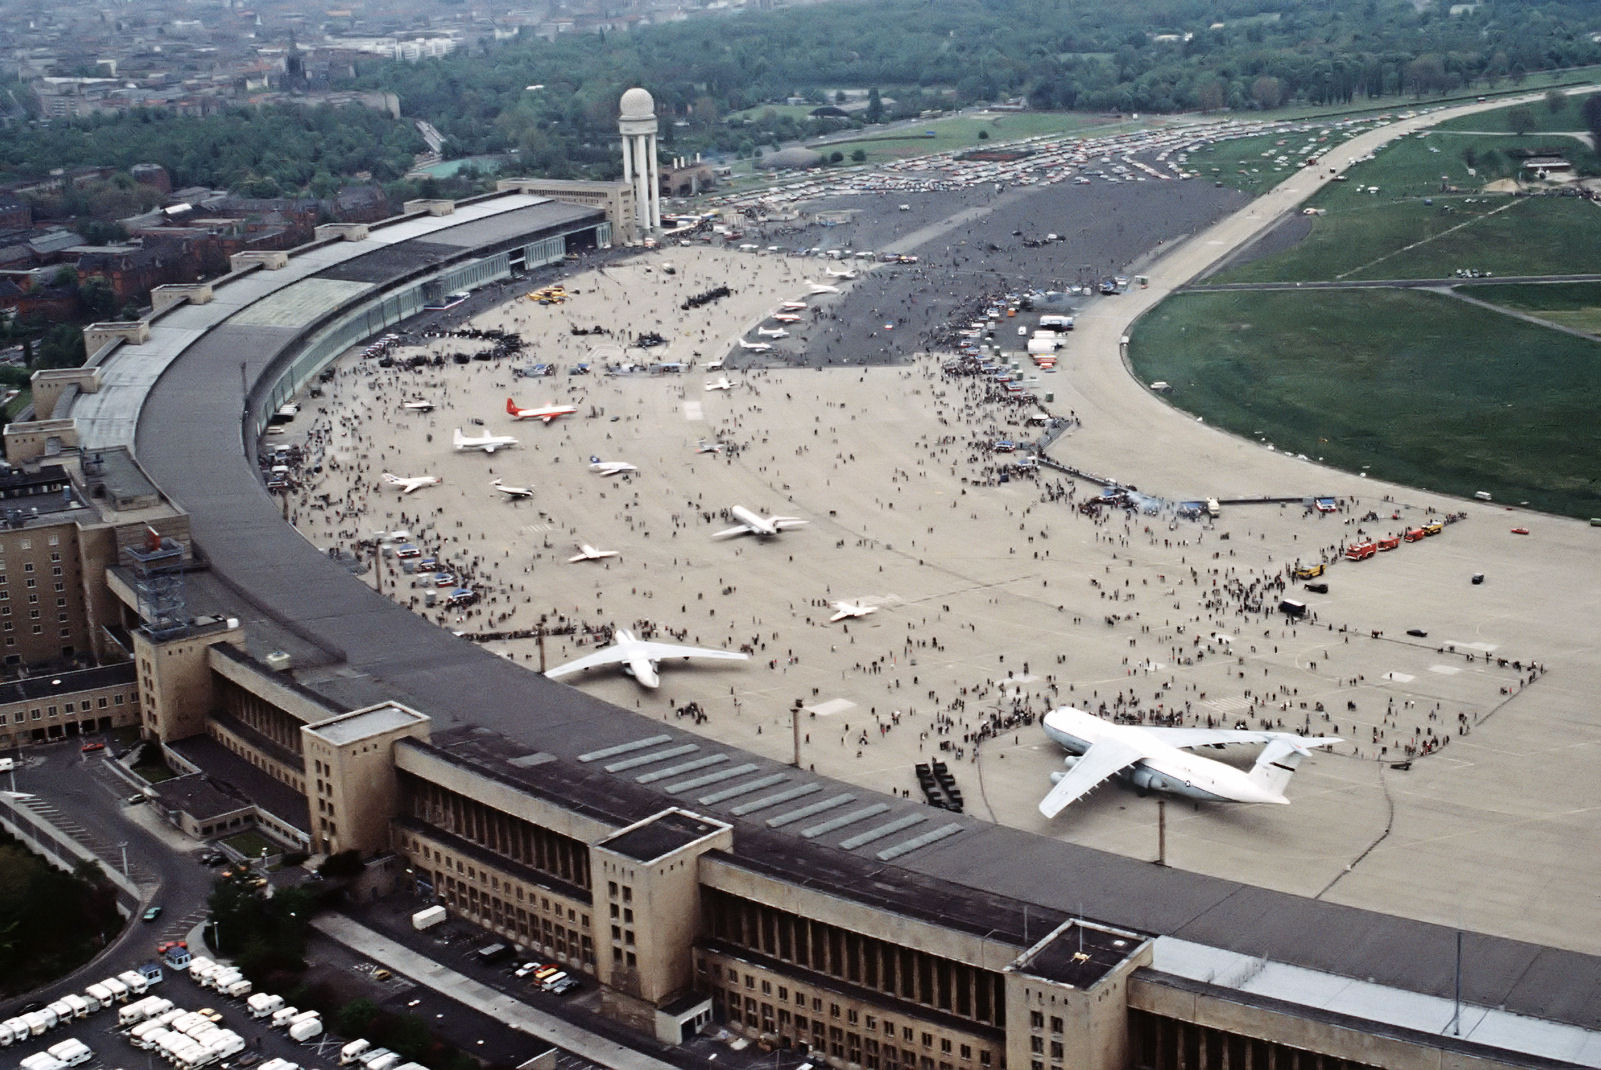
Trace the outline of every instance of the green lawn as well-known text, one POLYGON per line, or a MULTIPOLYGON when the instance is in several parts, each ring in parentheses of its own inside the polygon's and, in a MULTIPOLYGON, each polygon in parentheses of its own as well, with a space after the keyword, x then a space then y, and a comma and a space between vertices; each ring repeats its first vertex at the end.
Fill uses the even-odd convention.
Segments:
POLYGON ((1601 422, 1594 420, 1594 399, 1601 390, 1601 343, 1560 334, 1436 294, 1406 291, 1280 292, 1179 295, 1160 306, 1138 324, 1130 345, 1130 361, 1141 380, 1171 382, 1173 403, 1219 426, 1334 465, 1385 479, 1464 496, 1486 489, 1500 502, 1527 502, 1539 509, 1576 516, 1601 516, 1601 422))
MULTIPOLYGON (((1534 117, 1533 133, 1580 131, 1585 129, 1581 111, 1585 95, 1566 96, 1562 107, 1553 113, 1543 100, 1526 105, 1534 117)), ((1441 130, 1485 131, 1512 132, 1509 116, 1514 107, 1510 107, 1463 117, 1440 124, 1441 130)), ((1531 91, 1539 89, 1538 83, 1528 83, 1523 89, 1531 91)))
POLYGON ((222 842, 240 853, 248 860, 253 863, 260 858, 264 849, 269 857, 284 850, 273 841, 253 830, 248 829, 225 838, 222 842))
POLYGON ((1542 284, 1477 285, 1460 288, 1466 295, 1498 305, 1534 314, 1558 324, 1580 330, 1601 334, 1601 283, 1550 283, 1542 284))

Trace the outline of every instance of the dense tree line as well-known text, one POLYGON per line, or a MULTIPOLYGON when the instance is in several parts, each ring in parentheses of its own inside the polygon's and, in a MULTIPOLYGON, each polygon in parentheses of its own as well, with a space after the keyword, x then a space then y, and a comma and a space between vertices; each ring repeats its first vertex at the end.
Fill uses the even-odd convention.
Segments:
POLYGON ((113 936, 120 932, 124 922, 117 911, 115 891, 97 865, 88 862, 69 874, 49 864, 12 838, 0 833, 0 997, 17 994, 54 980, 87 961, 113 936))
POLYGON ((1579 0, 1487 0, 1449 14, 1441 4, 1418 7, 1404 0, 1334 0, 1286 5, 1282 0, 1118 0, 1069 6, 1049 0, 879 0, 678 22, 619 35, 565 35, 552 42, 520 39, 422 65, 372 63, 360 75, 361 84, 396 91, 406 112, 426 118, 448 136, 458 154, 518 150, 525 168, 551 174, 614 169, 615 107, 624 87, 648 86, 657 100, 667 151, 733 150, 818 132, 822 124, 772 114, 732 128, 722 120, 732 112, 792 97, 826 104, 837 87, 878 87, 895 102, 875 109, 885 117, 915 115, 926 109, 1021 97, 1037 108, 1129 112, 1268 110, 1293 104, 1336 105, 1405 92, 1418 97, 1524 77, 1531 71, 1596 62, 1601 48, 1581 31, 1590 24, 1579 0))
MULTIPOLYGON (((346 177, 365 170, 382 182, 401 177, 424 145, 412 125, 359 106, 302 108, 286 106, 230 108, 205 117, 178 115, 159 108, 10 128, 0 140, 0 173, 29 178, 56 167, 109 166, 123 170, 141 162, 165 166, 176 188, 195 185, 228 189, 257 196, 293 195, 331 196, 346 177)), ((129 195, 129 208, 138 211, 138 196, 129 195)))
MULTIPOLYGON (((1288 105, 1341 105, 1398 93, 1422 97, 1478 85, 1518 82, 1532 72, 1601 61, 1601 46, 1589 37, 1589 0, 1489 0, 1452 7, 1399 0, 1106 0, 1093 4, 1062 4, 1055 0, 843 0, 825 5, 694 19, 620 33, 483 41, 449 57, 413 64, 372 60, 361 67, 354 85, 395 91, 407 116, 426 119, 448 136, 448 156, 516 152, 520 170, 556 177, 615 175, 616 100, 628 85, 646 85, 657 100, 666 155, 742 151, 835 128, 979 102, 1021 97, 1035 108, 1105 112, 1268 111, 1288 105), (859 117, 813 121, 763 109, 730 124, 732 113, 791 98, 830 104, 841 87, 879 90, 859 117)), ((239 107, 198 119, 152 110, 10 130, 0 144, 0 172, 35 174, 50 167, 154 161, 167 167, 177 185, 208 184, 254 195, 329 195, 342 178, 364 170, 386 184, 397 181, 423 146, 410 123, 360 108, 239 107)))

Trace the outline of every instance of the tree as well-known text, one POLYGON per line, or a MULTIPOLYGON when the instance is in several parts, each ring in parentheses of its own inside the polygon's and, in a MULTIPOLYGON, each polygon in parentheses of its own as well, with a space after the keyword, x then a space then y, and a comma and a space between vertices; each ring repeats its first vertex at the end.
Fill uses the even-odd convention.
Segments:
POLYGON ((1270 110, 1278 107, 1282 101, 1282 89, 1278 78, 1266 75, 1261 75, 1252 82, 1251 95, 1253 101, 1257 107, 1263 110, 1270 110))
POLYGON ((990 135, 988 129, 979 129, 977 136, 977 140, 988 140, 990 135))
POLYGON ((1586 128, 1592 134, 1593 144, 1601 150, 1601 93, 1589 95, 1585 98, 1581 107, 1581 115, 1586 128))
POLYGON ((856 163, 862 163, 866 161, 867 155, 865 149, 861 148, 857 148, 851 152, 851 160, 856 163))
POLYGON ((843 162, 844 156, 842 151, 838 150, 834 150, 829 155, 828 159, 831 164, 839 164, 843 162))
POLYGON ((1537 124, 1537 120, 1532 108, 1524 106, 1511 109, 1507 114, 1508 126, 1514 134, 1520 137, 1524 136, 1531 132, 1537 124))
POLYGON ((883 122, 884 110, 878 87, 872 87, 869 91, 868 105, 866 111, 866 121, 870 124, 877 124, 883 122))

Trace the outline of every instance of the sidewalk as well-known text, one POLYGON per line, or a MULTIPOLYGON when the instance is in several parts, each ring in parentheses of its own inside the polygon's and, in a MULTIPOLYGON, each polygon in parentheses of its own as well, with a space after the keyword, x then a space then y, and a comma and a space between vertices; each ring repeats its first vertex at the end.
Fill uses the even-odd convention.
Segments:
POLYGON ((618 1043, 602 1038, 499 992, 399 944, 342 914, 318 916, 311 924, 324 935, 388 967, 424 986, 495 1017, 513 1028, 544 1038, 549 1042, 603 1066, 648 1070, 679 1070, 675 1066, 618 1043))

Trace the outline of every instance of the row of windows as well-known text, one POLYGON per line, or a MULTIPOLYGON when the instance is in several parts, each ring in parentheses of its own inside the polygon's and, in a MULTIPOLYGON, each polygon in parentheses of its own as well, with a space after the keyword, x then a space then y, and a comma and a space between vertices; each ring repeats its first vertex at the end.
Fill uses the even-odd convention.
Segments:
POLYGON ((714 1013, 729 1025, 760 1036, 776 1038, 783 1047, 805 1046, 814 1052, 825 1054, 832 1062, 846 1062, 874 1070, 970 1070, 994 1065, 997 1053, 991 1048, 901 1024, 898 1034, 896 1023, 886 1019, 882 1035, 854 1027, 835 1025, 833 1021, 757 999, 731 987, 712 989, 714 1013))
MULTIPOLYGON (((99 696, 97 700, 69 701, 62 704, 59 711, 63 715, 90 712, 92 708, 106 709, 110 706, 123 706, 132 693, 126 695, 120 693, 110 696, 110 703, 107 696, 99 696)), ((19 710, 10 714, 0 711, 0 726, 9 723, 20 724, 27 720, 39 720, 58 716, 58 708, 55 704, 43 707, 35 707, 25 711, 19 710)))
POLYGON ((513 933, 512 938, 522 947, 538 949, 563 961, 575 962, 592 972, 595 966, 593 939, 588 933, 565 926, 550 917, 531 914, 525 907, 511 905, 499 897, 490 894, 444 870, 434 871, 435 892, 437 896, 465 917, 499 931, 513 933))

